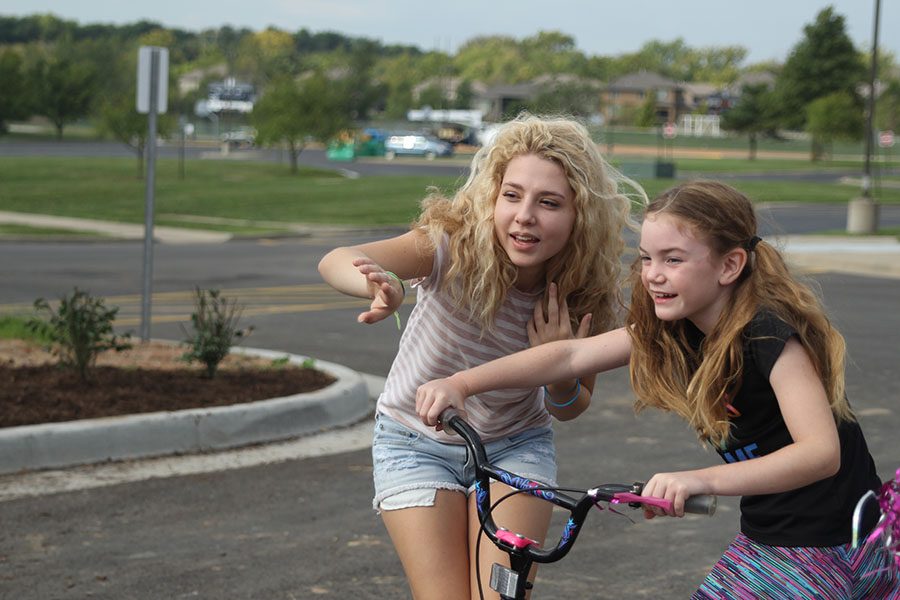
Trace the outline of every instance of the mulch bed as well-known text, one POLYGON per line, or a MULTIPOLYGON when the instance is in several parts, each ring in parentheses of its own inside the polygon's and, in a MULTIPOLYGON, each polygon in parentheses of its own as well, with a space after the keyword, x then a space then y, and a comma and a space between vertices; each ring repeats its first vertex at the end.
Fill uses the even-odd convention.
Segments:
POLYGON ((220 371, 213 379, 205 379, 197 369, 159 370, 97 366, 92 370, 90 382, 83 383, 75 373, 52 364, 32 366, 13 366, 0 364, 0 427, 6 427, 140 413, 220 406, 257 401, 321 389, 334 381, 333 377, 315 369, 290 367, 255 370, 220 371))

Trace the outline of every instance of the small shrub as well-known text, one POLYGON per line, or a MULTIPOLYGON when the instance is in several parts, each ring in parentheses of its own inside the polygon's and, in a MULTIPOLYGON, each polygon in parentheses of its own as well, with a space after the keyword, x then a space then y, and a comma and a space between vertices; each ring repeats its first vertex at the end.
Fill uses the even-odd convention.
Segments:
POLYGON ((236 300, 229 300, 221 296, 219 290, 201 290, 198 286, 195 290, 194 306, 195 310, 191 316, 192 332, 187 331, 182 325, 183 331, 187 337, 184 341, 188 348, 181 358, 188 362, 198 361, 204 364, 206 368, 205 376, 210 379, 214 377, 221 362, 229 353, 236 340, 248 336, 252 331, 252 327, 242 330, 238 329, 238 324, 243 308, 237 306, 236 300))
POLYGON ((316 361, 316 359, 307 357, 303 360, 302 365, 303 368, 311 369, 315 369, 316 361))
POLYGON ((290 363, 290 357, 286 355, 287 356, 280 357, 272 360, 272 367, 275 369, 281 369, 287 367, 290 363))
POLYGON ((127 341, 131 336, 127 333, 118 338, 113 331, 113 322, 118 311, 117 307, 107 309, 102 298, 96 298, 76 287, 71 295, 61 297, 59 307, 54 311, 45 299, 39 298, 33 303, 36 312, 48 314, 46 321, 37 316, 28 321, 27 328, 37 338, 50 339, 51 349, 59 358, 62 365, 76 370, 83 381, 88 380, 89 370, 95 365, 97 356, 102 352, 108 350, 122 351, 132 347, 127 341))

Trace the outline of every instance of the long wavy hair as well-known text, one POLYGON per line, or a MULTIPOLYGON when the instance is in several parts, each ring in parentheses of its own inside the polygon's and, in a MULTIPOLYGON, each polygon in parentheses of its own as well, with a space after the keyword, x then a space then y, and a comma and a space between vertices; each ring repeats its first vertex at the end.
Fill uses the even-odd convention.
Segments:
MULTIPOLYGON (((505 171, 512 158, 524 155, 534 155, 554 162, 561 166, 574 193, 575 219, 570 238, 564 249, 546 264, 545 283, 557 282, 559 293, 566 296, 574 328, 582 316, 592 312, 592 331, 604 331, 613 327, 620 314, 621 255, 624 249, 623 230, 626 225, 636 229, 631 213, 632 197, 646 207, 646 196, 641 187, 615 170, 604 160, 585 127, 568 118, 522 115, 500 127, 492 142, 479 150, 473 158, 468 179, 450 200, 434 189, 424 201, 422 214, 414 225, 425 229, 432 244, 437 245, 445 233, 449 236, 449 265, 443 285, 458 306, 467 308, 470 318, 485 330, 492 330, 495 316, 516 280, 517 270, 500 244, 495 232, 494 210, 505 171), (632 188, 631 197, 619 189, 626 184, 632 188)), ((545 288, 544 305, 549 300, 545 288)))
POLYGON ((713 181, 693 181, 669 189, 648 205, 645 215, 666 214, 677 219, 719 257, 739 247, 749 252, 747 264, 735 283, 733 291, 714 328, 704 340, 699 354, 693 351, 686 338, 684 320, 664 321, 656 317, 652 300, 642 285, 640 260, 634 262, 630 279, 632 295, 627 321, 633 344, 630 366, 631 382, 636 395, 636 410, 650 406, 672 411, 686 419, 702 439, 720 445, 728 439, 730 428, 726 405, 742 385, 743 353, 747 325, 761 309, 769 310, 794 328, 823 383, 836 421, 853 420, 854 416, 845 397, 844 382, 845 341, 830 322, 816 293, 790 273, 779 251, 764 240, 752 245, 751 240, 757 233, 757 222, 752 204, 748 198, 730 186, 713 181))

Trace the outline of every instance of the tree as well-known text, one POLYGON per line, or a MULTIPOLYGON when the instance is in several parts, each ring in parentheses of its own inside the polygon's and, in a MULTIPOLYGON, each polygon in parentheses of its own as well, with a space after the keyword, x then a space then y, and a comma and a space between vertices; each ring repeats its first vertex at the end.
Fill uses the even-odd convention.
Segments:
POLYGON ((804 27, 804 38, 795 46, 784 65, 776 81, 776 90, 780 111, 780 122, 789 129, 802 129, 806 123, 807 105, 813 101, 833 93, 843 92, 859 102, 855 89, 865 77, 865 68, 862 59, 845 30, 844 17, 835 13, 831 6, 817 14, 815 22, 804 27))
POLYGON ((654 127, 659 125, 659 119, 657 115, 657 95, 656 90, 649 90, 644 100, 637 111, 634 118, 634 125, 641 127, 654 127))
POLYGON ((34 110, 36 114, 45 116, 55 125, 58 140, 63 137, 64 126, 87 115, 90 111, 95 89, 95 66, 87 61, 70 58, 70 50, 65 44, 57 47, 53 54, 38 57, 28 73, 34 101, 34 110))
POLYGON ((456 72, 465 79, 482 81, 488 84, 509 83, 519 83, 533 79, 540 71, 525 59, 520 43, 516 39, 506 36, 487 36, 473 38, 464 44, 458 51, 453 61, 456 72))
POLYGON ((864 128, 864 115, 858 104, 856 98, 845 92, 838 92, 816 99, 807 106, 807 129, 812 136, 812 160, 818 160, 824 156, 826 148, 836 139, 860 140, 863 136, 864 128))
POLYGON ((900 80, 896 79, 891 79, 886 82, 886 86, 877 101, 876 116, 878 128, 883 130, 888 129, 896 131, 900 126, 900 80))
POLYGON ((571 36, 557 31, 539 31, 535 36, 524 38, 520 45, 522 53, 526 61, 538 69, 537 74, 580 74, 586 72, 587 59, 576 47, 575 39, 571 36))
MULTIPOLYGON (((137 160, 137 178, 143 178, 143 169, 148 130, 148 116, 137 112, 135 105, 135 98, 133 93, 119 93, 106 96, 99 105, 99 127, 101 131, 112 136, 133 150, 137 160)), ((165 138, 175 122, 172 114, 160 114, 157 118, 157 131, 165 138)))
MULTIPOLYGON (((169 43, 158 31, 145 34, 127 51, 110 54, 104 66, 104 77, 98 84, 93 111, 99 131, 126 145, 135 153, 138 179, 142 178, 145 160, 145 154, 148 131, 148 116, 137 112, 135 98, 137 84, 136 61, 138 53, 138 45, 163 45, 169 43)), ((157 116, 157 129, 159 137, 167 137, 174 126, 175 120, 173 106, 177 87, 174 80, 174 71, 169 69, 167 112, 157 116)))
POLYGON ((451 107, 455 109, 467 109, 471 108, 474 96, 474 93, 471 80, 463 79, 457 86, 455 97, 453 100, 451 107))
POLYGON ((529 104, 529 109, 535 113, 547 113, 564 114, 581 117, 589 117, 599 112, 600 96, 599 85, 590 81, 572 79, 561 81, 551 81, 540 87, 536 96, 529 104))
POLYGON ((292 173, 297 173, 297 159, 310 138, 324 143, 352 123, 346 105, 346 97, 342 86, 330 80, 321 73, 315 73, 298 83, 292 79, 283 78, 270 85, 254 107, 251 119, 257 130, 256 142, 263 145, 286 144, 288 148, 292 173))
POLYGON ((294 39, 289 33, 270 27, 263 31, 244 36, 239 45, 239 51, 236 61, 237 73, 258 85, 263 85, 270 81, 283 77, 296 74, 299 63, 294 47, 294 39))
POLYGON ((433 109, 443 109, 447 107, 448 101, 446 97, 444 87, 438 82, 433 82, 419 92, 417 104, 422 107, 427 106, 433 109))
POLYGON ((757 151, 757 141, 760 136, 776 136, 776 111, 773 93, 766 84, 744 85, 736 105, 722 115, 722 125, 724 129, 747 134, 749 143, 749 160, 755 160, 757 151))
POLYGON ((452 74, 453 65, 449 61, 449 57, 439 53, 429 53, 429 55, 419 55, 406 52, 380 60, 372 67, 372 79, 382 82, 385 90, 382 94, 385 114, 388 118, 395 119, 404 118, 408 110, 416 105, 413 99, 412 90, 418 83, 440 74, 452 74))
POLYGON ((412 95, 412 84, 404 80, 396 83, 390 86, 386 100, 385 115, 391 119, 400 119, 404 118, 410 108, 414 106, 412 95))
POLYGON ((135 151, 137 159, 137 178, 143 178, 144 155, 148 130, 147 115, 138 113, 135 106, 134 98, 126 95, 107 96, 100 105, 99 114, 101 131, 111 135, 135 151))
POLYGON ((347 73, 341 82, 345 97, 345 105, 351 117, 358 120, 365 119, 372 108, 377 102, 380 90, 373 84, 372 72, 378 47, 376 43, 368 40, 356 40, 352 45, 352 49, 347 61, 347 73))
POLYGON ((10 120, 23 118, 27 117, 28 97, 21 55, 16 51, 7 49, 0 52, 0 134, 7 132, 7 124, 10 120))
POLYGON ((643 70, 659 73, 669 78, 681 81, 704 81, 725 84, 735 80, 740 70, 740 65, 746 57, 748 51, 740 46, 729 46, 694 49, 688 46, 681 37, 669 42, 654 40, 648 41, 635 53, 625 54, 612 59, 613 64, 609 71, 612 77, 643 70))

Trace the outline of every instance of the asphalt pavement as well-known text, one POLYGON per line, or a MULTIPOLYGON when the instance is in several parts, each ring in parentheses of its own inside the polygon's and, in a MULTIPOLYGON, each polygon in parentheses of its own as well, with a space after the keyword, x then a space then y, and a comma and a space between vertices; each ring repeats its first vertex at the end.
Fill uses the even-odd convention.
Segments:
MULTIPOLYGON (((0 598, 31 600, 50 598, 306 598, 317 597, 408 598, 402 572, 379 520, 370 512, 371 424, 365 419, 359 424, 289 441, 221 452, 117 462, 0 476, 0 598)), ((900 245, 894 237, 782 236, 772 239, 784 248, 790 261, 816 278, 852 351, 847 384, 882 476, 889 476, 900 463, 896 432, 900 422, 896 368, 900 354, 895 334, 900 330, 900 245)), ((717 517, 630 523, 626 518, 599 514, 564 563, 542 568, 535 597, 650 598, 686 598, 736 530, 736 502, 724 498, 717 517)), ((683 424, 667 415, 650 413, 634 418, 626 374, 616 373, 600 377, 594 407, 578 420, 556 425, 562 482, 588 486, 601 474, 607 480, 628 481, 649 476, 655 470, 684 468, 716 461, 714 456, 701 450, 683 424)), ((191 240, 187 232, 168 232, 165 238, 157 233, 161 243, 211 243, 213 239, 191 240)), ((368 378, 370 396, 378 392, 379 378, 368 378)), ((67 222, 75 227, 95 224, 67 222)))

